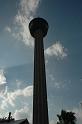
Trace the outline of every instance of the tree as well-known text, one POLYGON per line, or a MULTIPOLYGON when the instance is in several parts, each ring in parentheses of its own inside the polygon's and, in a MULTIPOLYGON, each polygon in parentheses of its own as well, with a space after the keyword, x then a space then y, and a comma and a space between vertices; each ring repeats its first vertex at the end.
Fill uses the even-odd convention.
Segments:
POLYGON ((57 116, 59 120, 60 121, 56 123, 58 124, 75 124, 76 120, 75 113, 71 112, 68 112, 64 110, 62 110, 61 113, 61 115, 57 115, 57 116))

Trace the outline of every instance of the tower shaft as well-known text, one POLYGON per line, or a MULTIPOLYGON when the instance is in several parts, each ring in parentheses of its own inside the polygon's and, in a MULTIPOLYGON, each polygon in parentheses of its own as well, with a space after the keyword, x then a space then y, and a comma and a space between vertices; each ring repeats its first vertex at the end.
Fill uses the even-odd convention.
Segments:
POLYGON ((37 30, 39 31, 35 32, 36 37, 35 38, 34 56, 34 82, 33 97, 33 124, 49 124, 48 115, 48 111, 47 98, 47 94, 46 81, 45 66, 44 51, 43 39, 43 35, 41 30, 37 30))

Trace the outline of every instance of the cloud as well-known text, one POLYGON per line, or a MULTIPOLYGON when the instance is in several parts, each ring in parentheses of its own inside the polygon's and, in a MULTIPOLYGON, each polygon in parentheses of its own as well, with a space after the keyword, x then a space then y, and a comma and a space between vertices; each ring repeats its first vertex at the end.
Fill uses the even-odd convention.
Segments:
POLYGON ((50 123, 51 124, 55 124, 55 120, 51 120, 50 123))
POLYGON ((32 119, 32 112, 29 107, 28 105, 26 106, 25 106, 22 108, 18 110, 19 109, 16 109, 13 115, 13 117, 17 120, 27 118, 30 122, 32 119))
POLYGON ((33 95, 33 86, 27 86, 26 88, 22 89, 18 89, 12 92, 8 92, 8 90, 6 87, 5 91, 0 93, 0 96, 2 99, 1 109, 4 109, 8 107, 8 105, 11 105, 11 107, 15 107, 16 100, 20 97, 24 96, 22 97, 25 97, 23 98, 30 97, 33 95))
POLYGON ((23 82, 19 80, 16 80, 17 88, 19 89, 23 82))
POLYGON ((70 84, 66 82, 69 82, 64 80, 63 81, 57 80, 54 76, 54 75, 48 72, 48 79, 49 81, 47 82, 51 82, 50 85, 51 88, 53 85, 53 88, 60 89, 60 88, 64 88, 68 85, 66 84, 70 84))
POLYGON ((45 54, 50 57, 50 56, 54 56, 58 58, 59 60, 59 58, 62 59, 66 57, 67 57, 67 49, 65 48, 64 47, 59 41, 57 42, 45 50, 45 54))
POLYGON ((33 17, 34 16, 39 5, 39 0, 20 0, 20 3, 18 5, 18 12, 15 17, 14 20, 14 25, 15 23, 14 29, 13 36, 24 42, 27 46, 33 46, 33 40, 30 34, 28 27, 30 21, 33 17))
POLYGON ((2 68, 0 71, 0 85, 5 84, 7 83, 4 70, 2 68))
POLYGON ((7 26, 6 28, 5 26, 5 31, 9 32, 10 34, 11 32, 11 28, 7 26))

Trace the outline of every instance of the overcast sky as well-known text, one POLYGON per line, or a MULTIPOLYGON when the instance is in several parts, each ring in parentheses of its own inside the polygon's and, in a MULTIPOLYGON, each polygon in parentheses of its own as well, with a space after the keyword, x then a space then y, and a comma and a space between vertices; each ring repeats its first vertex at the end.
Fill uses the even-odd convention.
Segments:
POLYGON ((34 49, 33 45, 34 45, 33 39, 30 35, 28 25, 31 19, 35 17, 43 17, 48 21, 49 25, 49 30, 47 35, 44 39, 45 55, 46 71, 48 98, 49 116, 50 124, 55 124, 57 120, 57 116, 56 115, 60 113, 61 109, 69 110, 75 112, 78 119, 78 124, 82 124, 82 1, 80 0, 0 0, 0 117, 7 116, 10 110, 15 118, 16 119, 27 118, 31 123, 32 119, 32 105, 33 93, 32 95, 33 87, 33 59, 34 49))

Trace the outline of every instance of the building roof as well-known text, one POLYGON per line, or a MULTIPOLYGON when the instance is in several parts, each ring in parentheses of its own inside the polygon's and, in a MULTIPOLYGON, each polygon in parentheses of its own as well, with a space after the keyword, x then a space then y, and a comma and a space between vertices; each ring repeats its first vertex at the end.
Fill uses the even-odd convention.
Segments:
POLYGON ((14 120, 8 121, 0 122, 0 124, 29 124, 28 120, 26 119, 23 119, 19 120, 14 120))

